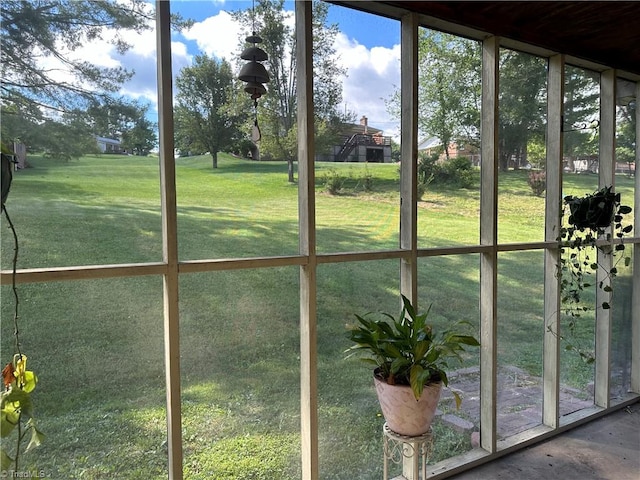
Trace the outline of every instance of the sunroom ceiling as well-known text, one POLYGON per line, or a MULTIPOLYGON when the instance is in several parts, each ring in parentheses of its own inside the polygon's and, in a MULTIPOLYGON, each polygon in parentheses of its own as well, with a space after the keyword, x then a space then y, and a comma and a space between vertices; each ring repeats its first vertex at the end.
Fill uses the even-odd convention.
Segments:
POLYGON ((621 2, 617 1, 555 1, 519 2, 497 1, 492 2, 474 1, 448 2, 434 1, 386 1, 381 3, 424 14, 492 34, 522 42, 640 75, 640 1, 621 2))

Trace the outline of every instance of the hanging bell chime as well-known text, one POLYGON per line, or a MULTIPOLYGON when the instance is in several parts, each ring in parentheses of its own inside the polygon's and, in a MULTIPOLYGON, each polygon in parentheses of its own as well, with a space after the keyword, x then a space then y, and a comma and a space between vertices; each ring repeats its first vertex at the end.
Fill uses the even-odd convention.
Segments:
POLYGON ((238 78, 248 84, 245 88, 245 91, 250 94, 252 99, 255 101, 267 92, 266 88, 263 84, 269 82, 270 78, 268 73, 262 62, 268 59, 267 53, 255 44, 262 43, 262 39, 254 33, 250 36, 246 37, 246 42, 251 44, 241 54, 241 59, 249 61, 241 69, 238 78))

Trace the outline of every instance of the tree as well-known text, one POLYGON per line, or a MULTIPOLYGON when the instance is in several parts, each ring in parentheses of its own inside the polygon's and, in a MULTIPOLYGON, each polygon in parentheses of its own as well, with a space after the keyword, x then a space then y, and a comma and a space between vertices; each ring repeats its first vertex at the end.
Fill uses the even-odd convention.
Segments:
MULTIPOLYGON (((242 44, 246 35, 254 30, 264 40, 260 46, 269 56, 265 64, 271 78, 267 86, 268 92, 260 99, 259 120, 262 132, 261 148, 264 158, 282 159, 288 161, 289 181, 293 182, 293 162, 297 156, 296 129, 297 114, 296 93, 297 85, 296 80, 295 35, 287 20, 289 14, 284 9, 284 0, 258 0, 255 6, 255 14, 252 8, 235 14, 243 27, 242 44)), ((347 72, 338 65, 334 45, 335 38, 339 30, 337 25, 326 25, 329 5, 325 2, 313 1, 313 22, 314 104, 315 124, 317 137, 316 141, 319 146, 330 144, 344 118, 338 106, 342 99, 342 89, 340 79, 347 72)))
MULTIPOLYGON (((69 120, 62 117, 66 114, 73 114, 74 132, 79 122, 93 122, 96 118, 89 115, 90 110, 110 108, 117 104, 124 108, 124 100, 114 98, 121 85, 134 74, 123 68, 107 68, 74 59, 73 51, 86 44, 99 39, 110 42, 122 54, 131 47, 127 41, 132 32, 140 32, 153 28, 154 12, 149 3, 143 0, 3 0, 0 4, 1 42, 0 59, 3 66, 3 75, 0 91, 2 107, 2 136, 7 141, 19 139, 35 149, 37 145, 49 151, 56 150, 47 139, 54 129, 56 137, 69 128, 69 120), (54 63, 54 68, 44 67, 45 62, 54 63)), ((173 16, 174 28, 188 27, 192 22, 173 16)), ((104 134, 99 127, 93 134, 104 134)), ((80 150, 70 148, 75 156, 80 150)), ((133 111, 138 107, 134 104, 129 106, 133 111)), ((66 142, 75 142, 74 138, 66 142)))
POLYGON ((616 161, 621 162, 625 162, 629 164, 629 172, 635 174, 635 170, 631 171, 631 164, 635 162, 636 133, 636 115, 637 101, 633 101, 619 106, 618 111, 617 132, 616 139, 616 161))
POLYGON ((175 114, 176 146, 182 151, 192 151, 198 153, 208 152, 212 155, 213 168, 217 168, 217 153, 226 149, 232 151, 242 138, 241 128, 247 115, 246 111, 238 108, 240 92, 229 63, 225 60, 218 61, 205 55, 197 55, 192 66, 182 69, 176 80, 176 101, 175 114))
POLYGON ((38 134, 37 141, 35 145, 36 149, 42 151, 45 157, 59 159, 69 161, 74 158, 78 158, 87 153, 97 153, 97 146, 96 141, 85 121, 83 112, 70 112, 64 114, 61 121, 55 121, 47 118, 37 129, 38 134))
POLYGON ((599 77, 597 73, 568 65, 565 69, 565 82, 563 140, 564 154, 569 160, 572 170, 574 165, 574 160, 581 156, 594 156, 598 154, 598 145, 597 124, 599 108, 599 77))
POLYGON ((544 136, 546 108, 546 62, 543 58, 506 49, 501 49, 499 66, 500 70, 499 85, 499 168, 504 171, 511 165, 516 169, 527 162, 528 143, 532 140, 540 141, 544 136))
MULTIPOLYGON (((418 51, 419 58, 418 87, 419 117, 418 122, 420 132, 427 137, 435 136, 441 141, 444 154, 449 159, 449 145, 457 142, 479 146, 480 100, 480 75, 481 61, 479 43, 474 41, 430 29, 420 29, 418 51)), ((386 103, 387 111, 399 119, 401 111, 400 91, 396 90, 386 103)))
POLYGON ((122 147, 135 155, 144 156, 148 155, 157 144, 157 138, 154 129, 154 125, 145 115, 141 115, 135 121, 133 127, 122 133, 122 147))
POLYGON ((49 111, 65 112, 86 107, 89 100, 103 98, 117 91, 120 85, 133 74, 122 68, 112 68, 98 67, 87 62, 74 60, 71 53, 87 42, 105 38, 106 28, 115 33, 112 42, 122 54, 129 46, 123 37, 132 31, 139 32, 150 27, 149 20, 153 18, 153 13, 142 0, 113 1, 35 0, 24 1, 6 0, 0 4, 2 28, 0 36, 2 47, 0 57, 3 67, 2 97, 4 105, 17 105, 20 109, 29 104, 34 104, 49 111), (54 70, 41 68, 44 59, 57 59, 61 67, 71 74, 70 80, 59 80, 54 70))
POLYGON ((419 44, 419 110, 426 113, 419 118, 419 129, 438 137, 442 143, 446 158, 449 158, 449 145, 453 142, 460 142, 476 144, 479 131, 479 114, 477 107, 480 95, 479 83, 480 73, 480 52, 478 43, 464 38, 427 29, 421 29, 419 44))
POLYGON ((157 145, 157 138, 155 132, 155 124, 147 118, 149 106, 134 102, 113 98, 102 104, 92 103, 87 112, 87 121, 91 127, 92 133, 99 136, 110 138, 121 139, 123 148, 137 155, 146 155, 157 145))

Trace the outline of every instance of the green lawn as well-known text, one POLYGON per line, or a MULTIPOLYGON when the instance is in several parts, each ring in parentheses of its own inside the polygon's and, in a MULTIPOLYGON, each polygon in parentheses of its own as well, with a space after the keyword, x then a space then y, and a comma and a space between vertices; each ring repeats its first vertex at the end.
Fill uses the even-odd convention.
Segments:
MULTIPOLYGON (((25 457, 25 467, 41 469, 56 478, 166 478, 166 449, 163 347, 162 279, 157 276, 20 285, 22 347, 40 380, 34 395, 37 418, 47 437, 43 445, 25 457)), ((188 479, 299 479, 300 406, 299 393, 298 267, 187 274, 180 279, 184 469, 188 479)), ((161 261, 162 255, 158 159, 102 155, 64 163, 31 157, 32 168, 17 172, 7 206, 20 237, 20 268, 161 261)), ((353 314, 377 309, 397 313, 399 274, 398 260, 321 265, 318 269, 318 318, 320 465, 322 480, 376 479, 381 477, 381 418, 367 369, 358 362, 343 360, 345 325, 353 320, 353 314)), ((218 169, 212 170, 209 156, 177 160, 179 251, 182 260, 296 254, 298 250, 297 186, 287 183, 286 163, 245 161, 221 154, 218 169)), ((320 253, 398 248, 398 165, 321 164, 317 166, 317 240, 320 253), (325 173, 335 171, 347 179, 339 195, 328 195, 323 187, 325 173), (365 177, 372 178, 372 190, 365 189, 365 177)), ((499 254, 499 362, 540 375, 543 307, 541 251, 499 254)), ((463 318, 478 326, 479 258, 477 254, 422 258, 419 262, 420 295, 422 304, 433 303, 432 316, 436 327, 463 318)), ((420 247, 477 244, 480 189, 457 190, 431 187, 419 206, 420 247)), ((531 194, 524 171, 500 173, 500 241, 506 243, 542 239, 544 200, 531 194)), ((441 428, 436 434, 434 462, 470 448, 469 439, 441 428)), ((10 288, 2 287, 2 361, 7 362, 13 350, 13 327, 10 288)), ((564 382, 583 388, 593 375, 575 356, 563 356, 564 382)), ((565 175, 565 195, 595 190, 595 176, 565 175)), ((10 268, 13 246, 2 218, 2 269, 10 268)), ((633 181, 621 176, 615 181, 624 198, 632 198, 633 181)), ((587 343, 593 340, 588 321, 581 333, 587 343)), ((466 359, 466 366, 478 365, 477 351, 466 359)))

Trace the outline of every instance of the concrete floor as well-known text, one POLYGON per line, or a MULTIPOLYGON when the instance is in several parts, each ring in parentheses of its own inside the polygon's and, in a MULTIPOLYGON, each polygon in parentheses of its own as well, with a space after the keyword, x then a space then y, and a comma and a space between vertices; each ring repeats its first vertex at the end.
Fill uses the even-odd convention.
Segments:
POLYGON ((472 470, 449 478, 453 480, 491 480, 495 479, 526 480, 640 480, 640 403, 635 403, 628 407, 576 428, 541 443, 506 456, 472 470))

